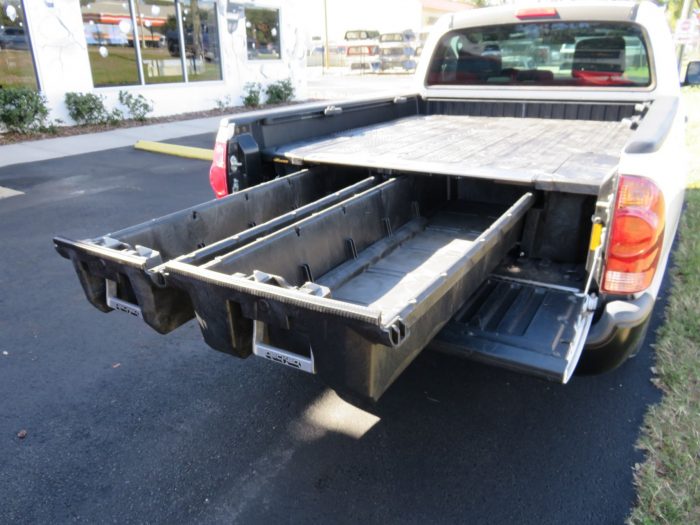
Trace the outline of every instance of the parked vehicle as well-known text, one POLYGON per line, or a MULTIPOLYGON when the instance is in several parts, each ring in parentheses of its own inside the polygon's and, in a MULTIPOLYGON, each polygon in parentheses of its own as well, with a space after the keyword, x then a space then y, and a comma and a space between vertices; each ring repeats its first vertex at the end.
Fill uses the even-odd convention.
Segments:
POLYGON ((417 65, 415 53, 415 43, 416 39, 415 35, 411 30, 398 33, 388 33, 380 35, 379 40, 379 66, 381 71, 396 69, 407 71, 415 70, 417 65))
POLYGON ((379 48, 377 45, 370 43, 364 43, 362 44, 358 44, 348 45, 346 48, 346 65, 352 70, 358 70, 377 71, 380 66, 379 57, 379 48))
POLYGON ((559 51, 560 69, 570 69, 573 58, 576 43, 563 43, 559 51))
POLYGON ((350 70, 375 71, 379 70, 379 51, 378 42, 379 32, 374 30, 369 30, 360 29, 347 31, 344 36, 346 43, 344 47, 344 65, 350 68, 350 70))
MULTIPOLYGON (((184 34, 185 42, 185 56, 191 58, 200 55, 208 62, 215 61, 218 55, 216 38, 210 39, 209 26, 202 22, 199 34, 196 36, 192 25, 188 25, 184 34), (199 41, 196 46, 196 37, 199 41)), ((174 29, 166 32, 165 37, 165 43, 171 56, 176 57, 180 57, 180 36, 178 30, 174 29)), ((251 52, 251 43, 248 41, 248 52, 250 57, 252 52, 256 57, 259 51, 255 49, 253 44, 251 52)))
POLYGON ((346 32, 344 36, 344 40, 349 41, 371 41, 375 44, 379 36, 379 32, 375 30, 365 30, 361 29, 359 30, 351 30, 346 32))
POLYGON ((531 70, 536 68, 535 63, 535 59, 530 56, 519 56, 509 56, 501 57, 501 64, 502 68, 518 68, 522 70, 531 70))
POLYGON ((0 49, 19 50, 28 49, 28 41, 24 29, 17 27, 5 27, 0 29, 0 49))
POLYGON ((421 55, 429 34, 429 32, 421 32, 418 36, 415 53, 416 57, 420 57, 421 55))
MULTIPOLYGON (((575 371, 600 372, 616 367, 633 355, 643 340, 667 265, 682 206, 685 183, 684 122, 673 42, 662 11, 651 2, 562 2, 555 7, 511 5, 456 13, 439 21, 427 43, 416 74, 416 93, 332 104, 314 103, 223 118, 216 141, 210 181, 218 199, 104 236, 78 241, 55 237, 57 252, 72 261, 88 300, 101 311, 119 310, 142 320, 163 334, 196 317, 207 345, 242 359, 253 355, 321 376, 329 386, 350 397, 377 400, 426 346, 565 384, 575 371), (554 48, 571 35, 580 40, 574 48, 569 70, 561 70, 552 55, 504 69, 500 56, 482 56, 487 41, 503 50, 537 53, 539 45, 554 48), (641 42, 646 66, 628 68, 619 51, 629 43, 641 42), (517 45, 524 35, 537 45, 517 45)), ((686 81, 697 81, 693 65, 686 81)))
POLYGON ((700 85, 700 61, 691 61, 687 66, 685 79, 682 85, 700 85))

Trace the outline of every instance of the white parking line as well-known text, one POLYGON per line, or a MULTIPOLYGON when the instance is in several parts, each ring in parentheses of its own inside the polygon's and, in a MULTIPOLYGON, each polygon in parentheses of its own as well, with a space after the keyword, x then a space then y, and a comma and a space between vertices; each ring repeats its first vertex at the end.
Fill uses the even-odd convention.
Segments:
POLYGON ((4 187, 0 186, 0 199, 2 199, 24 194, 24 192, 19 191, 4 187))

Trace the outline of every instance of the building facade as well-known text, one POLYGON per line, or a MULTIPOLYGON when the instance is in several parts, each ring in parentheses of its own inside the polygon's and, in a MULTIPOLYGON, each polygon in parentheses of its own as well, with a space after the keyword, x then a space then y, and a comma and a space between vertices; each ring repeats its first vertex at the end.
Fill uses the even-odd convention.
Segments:
POLYGON ((336 43, 342 41, 346 32, 350 30, 374 30, 384 33, 412 30, 416 32, 428 31, 440 16, 475 7, 471 0, 306 0, 307 11, 306 24, 309 33, 317 41, 322 41, 327 33, 329 42, 336 43))
POLYGON ((210 109, 219 103, 238 104, 247 82, 258 82, 265 85, 278 80, 291 79, 299 97, 303 97, 305 89, 304 73, 307 36, 304 32, 303 10, 298 7, 304 0, 259 0, 243 3, 227 0, 0 0, 0 86, 28 86, 38 88, 47 98, 52 118, 70 122, 64 103, 65 92, 89 92, 102 95, 108 109, 116 105, 120 89, 142 95, 154 103, 153 117, 210 109))

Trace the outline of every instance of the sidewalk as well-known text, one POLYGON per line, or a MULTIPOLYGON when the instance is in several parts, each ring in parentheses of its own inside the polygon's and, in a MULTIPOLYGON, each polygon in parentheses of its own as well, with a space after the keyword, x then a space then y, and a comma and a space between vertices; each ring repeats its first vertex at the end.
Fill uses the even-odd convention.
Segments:
MULTIPOLYGON (((119 129, 97 133, 30 141, 0 146, 0 168, 12 165, 45 160, 106 150, 116 148, 133 146, 138 140, 161 141, 206 133, 216 133, 221 116, 119 129)), ((307 90, 308 105, 313 106, 324 100, 330 102, 355 98, 367 98, 411 92, 415 78, 411 75, 397 74, 370 75, 348 74, 344 69, 327 73, 318 68, 310 74, 307 90)))
POLYGON ((198 119, 125 128, 97 133, 30 141, 0 146, 0 168, 12 165, 45 160, 106 150, 115 148, 133 146, 137 140, 159 141, 206 133, 216 133, 221 116, 198 119))

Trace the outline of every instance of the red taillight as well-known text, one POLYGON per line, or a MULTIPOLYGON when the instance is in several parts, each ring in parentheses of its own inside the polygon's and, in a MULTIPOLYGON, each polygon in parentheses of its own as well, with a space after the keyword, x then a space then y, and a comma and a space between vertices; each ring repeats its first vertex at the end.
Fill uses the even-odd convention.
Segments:
POLYGON ((226 123, 222 123, 218 131, 214 148, 212 164, 210 168, 209 176, 210 184, 217 198, 225 197, 229 192, 228 189, 226 168, 227 156, 227 147, 228 141, 232 134, 232 130, 226 123))
POLYGON ((603 290, 612 293, 637 293, 649 287, 654 277, 662 246, 664 229, 664 214, 665 210, 663 195, 657 186, 649 179, 631 176, 621 176, 620 178, 607 253, 606 265, 603 282, 603 290))
POLYGON ((516 18, 523 20, 528 19, 551 18, 558 18, 558 11, 554 8, 527 8, 516 11, 516 18))

